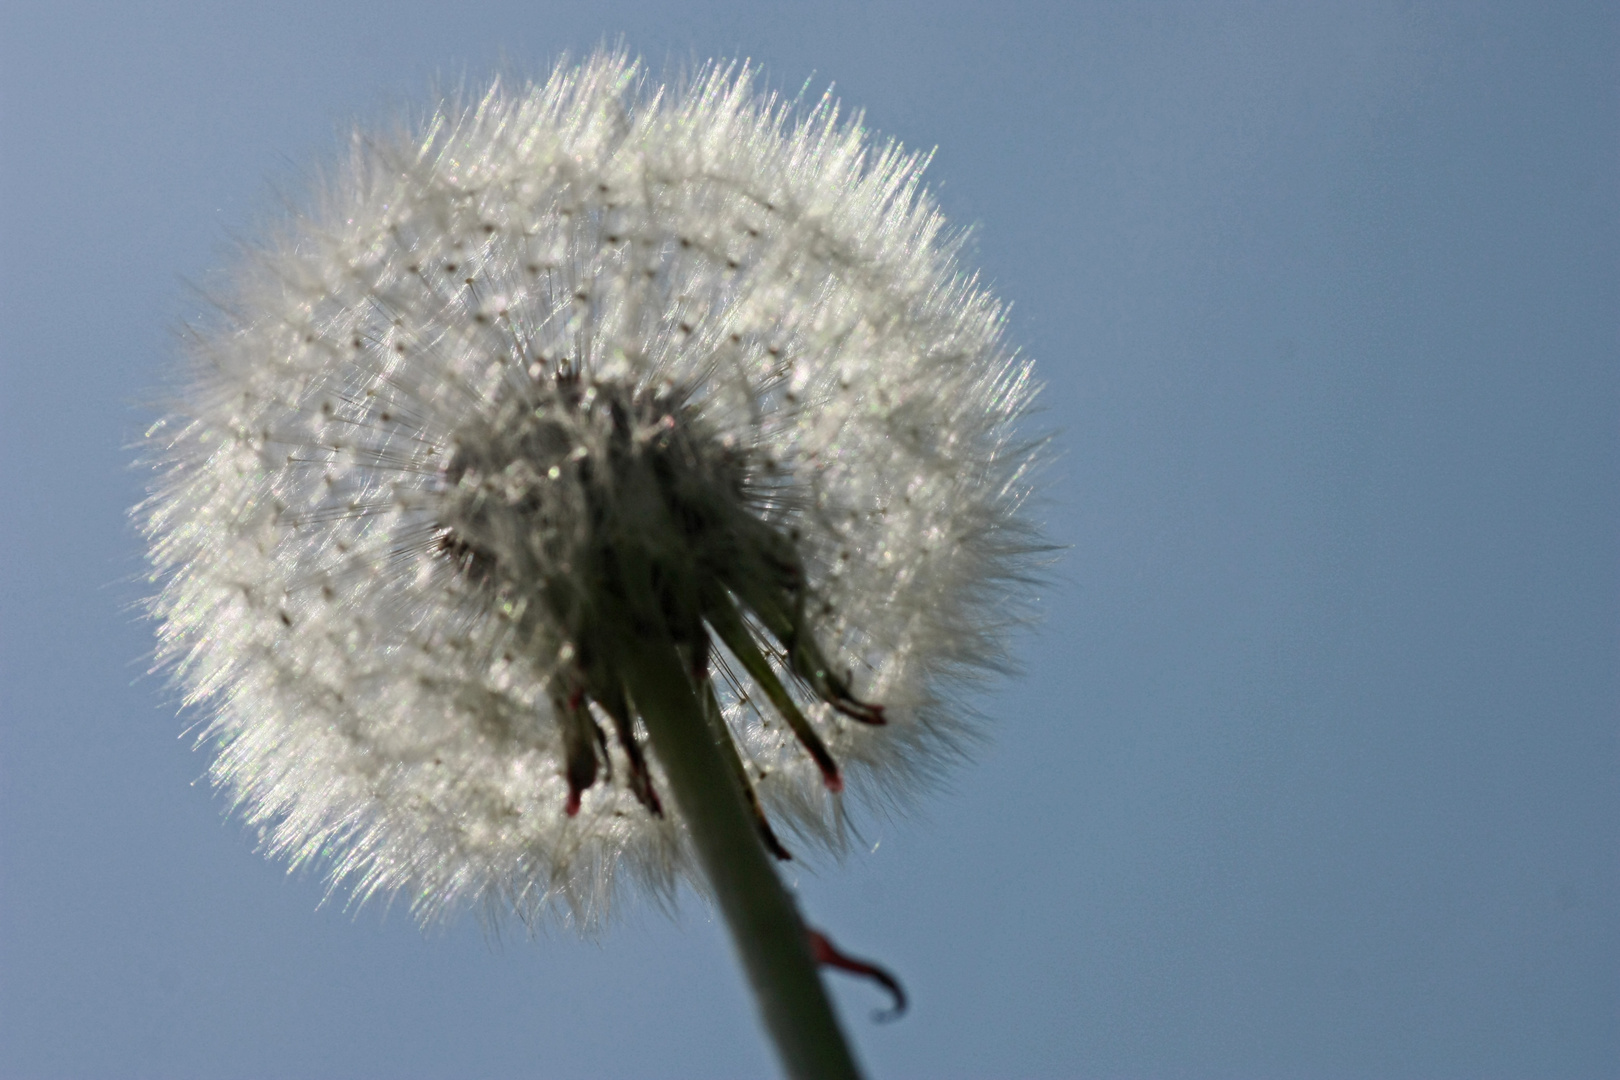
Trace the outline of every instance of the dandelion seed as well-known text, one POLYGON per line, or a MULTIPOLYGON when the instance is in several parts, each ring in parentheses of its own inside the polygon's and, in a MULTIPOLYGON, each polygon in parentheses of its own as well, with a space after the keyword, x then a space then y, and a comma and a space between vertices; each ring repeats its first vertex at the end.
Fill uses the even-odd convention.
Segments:
POLYGON ((320 859, 360 897, 404 891, 424 920, 468 903, 596 925, 628 884, 667 897, 694 872, 688 806, 668 802, 671 763, 655 744, 640 656, 664 648, 676 661, 770 851, 842 844, 842 790, 881 804, 906 797, 958 749, 968 723, 952 697, 956 684, 1002 665, 1004 632, 1019 616, 1033 533, 1021 510, 1032 453, 1013 430, 1034 393, 1027 368, 1001 344, 1002 307, 956 264, 956 242, 919 184, 920 159, 873 143, 828 100, 805 112, 757 91, 747 67, 712 67, 684 91, 651 87, 624 56, 602 55, 521 91, 496 85, 472 107, 446 106, 414 131, 361 137, 309 208, 240 260, 217 319, 195 330, 172 410, 147 436, 159 479, 139 513, 151 545, 161 660, 208 718, 214 778, 293 865, 320 859))

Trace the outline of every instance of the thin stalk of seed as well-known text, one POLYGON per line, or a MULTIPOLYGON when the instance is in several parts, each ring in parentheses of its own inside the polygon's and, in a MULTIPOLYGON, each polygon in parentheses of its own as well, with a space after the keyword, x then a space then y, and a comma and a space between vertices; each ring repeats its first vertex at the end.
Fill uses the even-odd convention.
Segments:
POLYGON ((820 769, 828 789, 835 792, 842 791, 843 783, 839 770, 830 752, 812 727, 755 643, 740 614, 726 595, 713 596, 705 614, 710 626, 764 693, 772 705, 787 723, 820 769))

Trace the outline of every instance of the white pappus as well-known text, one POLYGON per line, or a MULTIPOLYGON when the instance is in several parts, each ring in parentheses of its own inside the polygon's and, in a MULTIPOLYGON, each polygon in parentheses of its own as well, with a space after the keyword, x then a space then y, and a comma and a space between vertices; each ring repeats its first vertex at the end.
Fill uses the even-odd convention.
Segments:
POLYGON ((206 719, 215 779, 293 865, 319 861, 360 896, 402 891, 423 919, 469 902, 596 923, 628 881, 666 897, 691 870, 686 838, 616 664, 661 619, 756 800, 767 845, 838 847, 844 831, 839 789, 881 804, 906 795, 937 771, 971 729, 957 686, 1003 664, 1006 631, 1025 613, 1036 534, 1023 507, 1036 450, 1015 429, 1035 394, 1028 367, 1003 344, 1003 308, 957 264, 958 241, 918 183, 923 161, 892 144, 876 145, 827 99, 807 111, 760 92, 747 66, 712 66, 684 88, 655 87, 625 55, 602 54, 522 90, 497 83, 472 106, 446 105, 415 129, 360 135, 308 204, 239 257, 213 317, 190 330, 185 367, 145 447, 156 477, 138 516, 150 543, 160 660, 206 719))

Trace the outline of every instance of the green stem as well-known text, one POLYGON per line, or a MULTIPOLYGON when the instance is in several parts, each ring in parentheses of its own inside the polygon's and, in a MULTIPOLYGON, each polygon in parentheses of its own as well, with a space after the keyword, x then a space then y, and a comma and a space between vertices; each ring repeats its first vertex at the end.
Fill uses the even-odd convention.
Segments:
POLYGON ((672 645, 644 642, 626 656, 623 671, 632 698, 647 727, 651 745, 666 774, 673 795, 752 985, 757 1003, 787 1075, 796 1080, 858 1080, 859 1073, 811 955, 807 932, 793 901, 772 867, 736 779, 710 731, 689 677, 672 645))

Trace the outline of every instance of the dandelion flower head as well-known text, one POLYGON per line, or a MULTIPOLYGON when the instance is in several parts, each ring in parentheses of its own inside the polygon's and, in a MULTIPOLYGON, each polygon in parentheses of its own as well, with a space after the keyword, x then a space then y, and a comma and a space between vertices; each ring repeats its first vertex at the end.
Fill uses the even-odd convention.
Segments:
POLYGON ((1003 308, 958 265, 959 242, 920 185, 921 159, 870 137, 826 100, 808 110, 761 92, 747 66, 711 66, 683 88, 656 87, 627 56, 603 54, 520 90, 498 83, 472 105, 446 104, 418 126, 358 136, 306 205, 241 254, 211 316, 189 330, 184 372, 146 447, 157 476, 139 515, 150 543, 161 661, 205 719, 213 774, 276 855, 324 867, 360 895, 404 893, 424 919, 470 902, 594 923, 628 885, 666 896, 693 873, 686 838, 617 667, 656 621, 680 651, 744 782, 768 845, 837 848, 845 829, 840 791, 883 805, 931 777, 971 730, 959 685, 1001 665, 1007 629, 1019 616, 1033 533, 1022 509, 1032 452, 1014 428, 1034 393, 1027 366, 1003 344, 1003 308))

